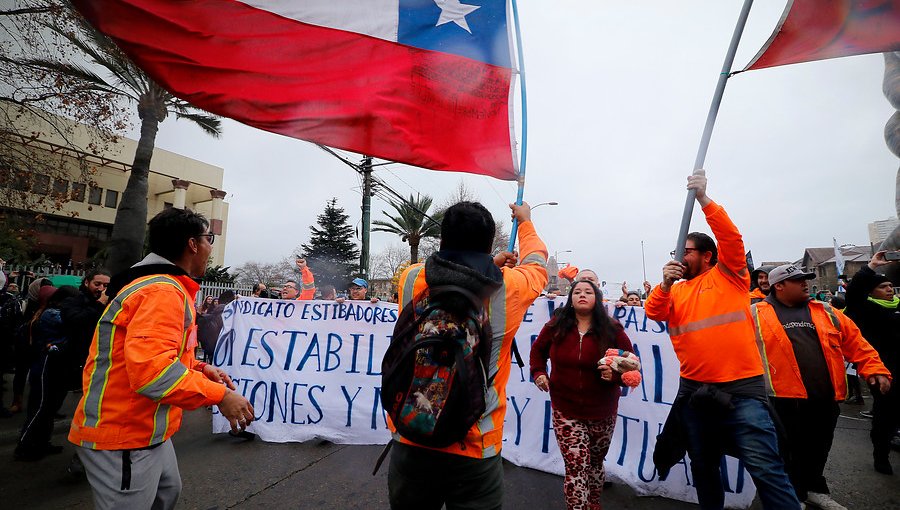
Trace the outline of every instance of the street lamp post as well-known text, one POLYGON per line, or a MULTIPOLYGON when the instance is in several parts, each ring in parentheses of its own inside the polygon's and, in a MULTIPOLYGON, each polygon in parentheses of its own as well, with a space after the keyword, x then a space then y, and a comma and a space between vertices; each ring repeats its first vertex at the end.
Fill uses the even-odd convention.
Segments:
POLYGON ((536 205, 531 207, 531 211, 541 206, 545 205, 554 206, 558 205, 558 202, 552 201, 548 202, 540 203, 536 205))

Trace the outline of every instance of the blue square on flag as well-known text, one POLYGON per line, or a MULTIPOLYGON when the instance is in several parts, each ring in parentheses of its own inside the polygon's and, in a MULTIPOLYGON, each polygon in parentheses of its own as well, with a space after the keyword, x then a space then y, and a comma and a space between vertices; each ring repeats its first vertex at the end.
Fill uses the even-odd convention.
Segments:
POLYGON ((399 0, 399 13, 398 42, 404 44, 424 49, 454 54, 494 65, 511 68, 509 40, 508 35, 506 5, 506 0, 399 0))

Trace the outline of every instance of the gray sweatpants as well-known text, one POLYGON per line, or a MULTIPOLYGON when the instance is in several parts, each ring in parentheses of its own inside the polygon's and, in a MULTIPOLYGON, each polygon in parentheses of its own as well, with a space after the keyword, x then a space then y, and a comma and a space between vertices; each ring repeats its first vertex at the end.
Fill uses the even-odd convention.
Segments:
POLYGON ((77 453, 84 466, 87 477, 94 494, 95 508, 99 510, 116 509, 146 509, 161 510, 174 508, 182 488, 182 484, 172 440, 168 440, 153 449, 131 450, 94 450, 78 447, 77 453))

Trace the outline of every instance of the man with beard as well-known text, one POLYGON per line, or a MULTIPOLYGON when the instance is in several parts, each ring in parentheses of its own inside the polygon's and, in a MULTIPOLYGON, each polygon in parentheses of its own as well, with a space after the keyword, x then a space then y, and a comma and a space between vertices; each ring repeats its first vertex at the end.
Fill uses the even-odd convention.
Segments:
POLYGON ((72 355, 72 370, 76 383, 76 387, 80 388, 82 370, 86 360, 95 328, 108 300, 105 291, 110 281, 110 273, 104 269, 94 269, 85 276, 79 288, 79 295, 64 300, 61 306, 61 314, 64 326, 68 334, 72 355))
MULTIPOLYGON (((701 509, 722 509, 724 505, 724 490, 720 468, 725 452, 743 461, 755 484, 764 509, 795 510, 802 508, 788 478, 778 450, 778 439, 767 401, 762 362, 750 320, 748 294, 750 281, 742 236, 722 207, 706 195, 707 180, 701 168, 688 178, 688 189, 696 190, 696 198, 719 245, 706 234, 695 232, 687 235, 683 260, 668 262, 663 269, 663 282, 653 289, 645 303, 646 316, 653 320, 668 321, 670 337, 680 364, 680 387, 666 424, 666 430, 679 429, 679 445, 687 449, 701 509)), ((656 464, 661 474, 670 466, 656 464)))
POLYGON ((750 303, 754 304, 766 298, 770 291, 770 287, 768 275, 774 268, 776 266, 767 265, 763 265, 751 272, 750 303))

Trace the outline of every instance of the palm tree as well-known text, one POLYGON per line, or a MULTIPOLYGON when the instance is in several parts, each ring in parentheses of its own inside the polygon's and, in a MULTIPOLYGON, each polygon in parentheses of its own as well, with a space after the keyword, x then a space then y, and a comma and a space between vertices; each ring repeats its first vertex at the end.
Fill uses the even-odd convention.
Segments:
POLYGON ((373 231, 389 232, 400 236, 401 240, 409 244, 410 248, 410 263, 418 262, 419 243, 426 238, 440 238, 440 229, 441 213, 435 214, 429 218, 428 211, 432 204, 432 198, 426 195, 410 195, 409 199, 401 202, 389 201, 390 205, 395 209, 398 215, 394 217, 383 210, 383 214, 391 221, 374 220, 372 224, 377 226, 373 231))
POLYGON ((53 30, 80 52, 81 56, 95 68, 104 72, 106 78, 79 64, 50 58, 29 60, 25 64, 43 68, 54 75, 66 77, 82 89, 87 88, 94 91, 123 99, 136 105, 141 124, 140 136, 127 184, 117 209, 112 235, 108 247, 107 268, 115 274, 138 262, 142 255, 148 211, 148 173, 159 125, 171 112, 176 118, 190 120, 209 135, 217 138, 222 132, 219 118, 207 113, 176 97, 153 81, 122 52, 110 39, 82 19, 75 33, 46 23, 45 28, 53 30))

